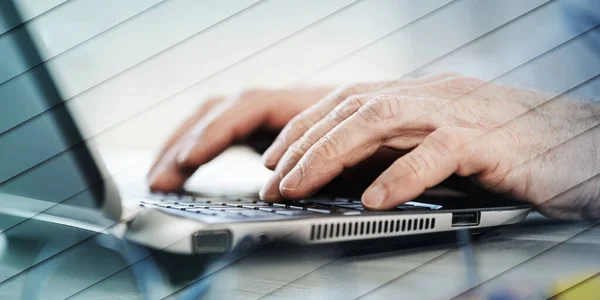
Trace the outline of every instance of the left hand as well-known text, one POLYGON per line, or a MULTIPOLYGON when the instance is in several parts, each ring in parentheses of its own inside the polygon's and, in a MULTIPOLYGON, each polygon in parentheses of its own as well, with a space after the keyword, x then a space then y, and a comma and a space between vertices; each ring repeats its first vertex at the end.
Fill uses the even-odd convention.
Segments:
POLYGON ((540 206, 541 211, 548 215, 565 218, 598 217, 600 213, 600 201, 596 191, 599 179, 595 177, 600 171, 600 156, 594 154, 598 144, 597 118, 599 111, 597 106, 550 95, 493 84, 488 84, 481 80, 456 75, 440 77, 436 80, 422 80, 422 84, 400 86, 379 92, 359 94, 325 105, 317 103, 311 110, 315 115, 304 114, 302 124, 313 122, 312 128, 299 134, 292 123, 287 125, 278 138, 278 142, 286 141, 288 147, 282 151, 272 149, 265 154, 264 160, 271 169, 276 165, 274 177, 261 189, 261 197, 266 200, 299 199, 313 194, 345 170, 356 165, 384 148, 411 151, 398 159, 372 183, 362 196, 363 204, 371 209, 389 209, 415 198, 426 189, 438 184, 453 174, 470 177, 483 187, 495 192, 505 193, 540 206), (319 111, 320 106, 329 112, 319 111))

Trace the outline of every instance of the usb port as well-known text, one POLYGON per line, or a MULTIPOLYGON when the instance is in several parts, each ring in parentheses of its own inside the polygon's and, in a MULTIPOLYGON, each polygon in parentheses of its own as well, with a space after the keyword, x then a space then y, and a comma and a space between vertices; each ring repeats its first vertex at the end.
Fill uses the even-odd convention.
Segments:
POLYGON ((467 226, 475 226, 479 225, 480 217, 480 212, 463 212, 459 213, 452 213, 452 224, 450 224, 454 227, 467 226))

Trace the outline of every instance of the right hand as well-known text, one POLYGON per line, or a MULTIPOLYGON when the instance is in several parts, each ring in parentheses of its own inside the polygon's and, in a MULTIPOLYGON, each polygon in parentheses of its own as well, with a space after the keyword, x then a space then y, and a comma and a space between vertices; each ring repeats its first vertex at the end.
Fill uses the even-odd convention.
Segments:
POLYGON ((154 191, 171 192, 181 191, 186 180, 195 172, 197 168, 213 159, 235 142, 246 138, 260 130, 279 131, 294 117, 332 91, 334 87, 317 87, 274 90, 249 90, 231 98, 215 97, 206 100, 196 112, 177 129, 167 141, 148 174, 149 187, 154 191))

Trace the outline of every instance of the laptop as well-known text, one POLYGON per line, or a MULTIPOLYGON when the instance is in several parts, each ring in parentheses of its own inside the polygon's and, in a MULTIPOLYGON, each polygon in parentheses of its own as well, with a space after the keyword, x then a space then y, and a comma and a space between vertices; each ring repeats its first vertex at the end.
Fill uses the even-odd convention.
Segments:
POLYGON ((333 195, 320 195, 295 202, 270 204, 262 202, 255 196, 209 196, 190 191, 179 194, 163 194, 151 193, 144 187, 130 185, 128 179, 109 174, 91 139, 84 139, 83 130, 84 124, 77 124, 68 108, 57 83, 44 63, 34 39, 27 29, 11 1, 4 1, 0 9, 0 20, 5 20, 0 35, 0 114, 0 213, 17 216, 21 219, 5 226, 4 233, 31 220, 50 222, 87 230, 95 234, 112 234, 154 249, 183 254, 203 254, 229 251, 237 247, 267 243, 277 239, 302 244, 319 244, 385 238, 394 238, 467 229, 476 230, 517 223, 523 220, 531 209, 530 205, 485 193, 450 193, 437 189, 429 190, 416 200, 387 211, 368 211, 362 206, 360 199, 333 195))

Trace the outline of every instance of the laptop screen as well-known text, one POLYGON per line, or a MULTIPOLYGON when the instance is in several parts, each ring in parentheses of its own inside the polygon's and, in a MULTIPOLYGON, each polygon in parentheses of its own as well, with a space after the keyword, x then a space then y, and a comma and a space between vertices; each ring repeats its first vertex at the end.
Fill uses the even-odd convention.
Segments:
POLYGON ((79 130, 65 105, 58 88, 44 62, 36 44, 12 1, 2 1, 0 7, 0 65, 0 193, 63 204, 103 209, 113 218, 120 218, 120 199, 112 182, 95 152, 83 139, 79 130))

